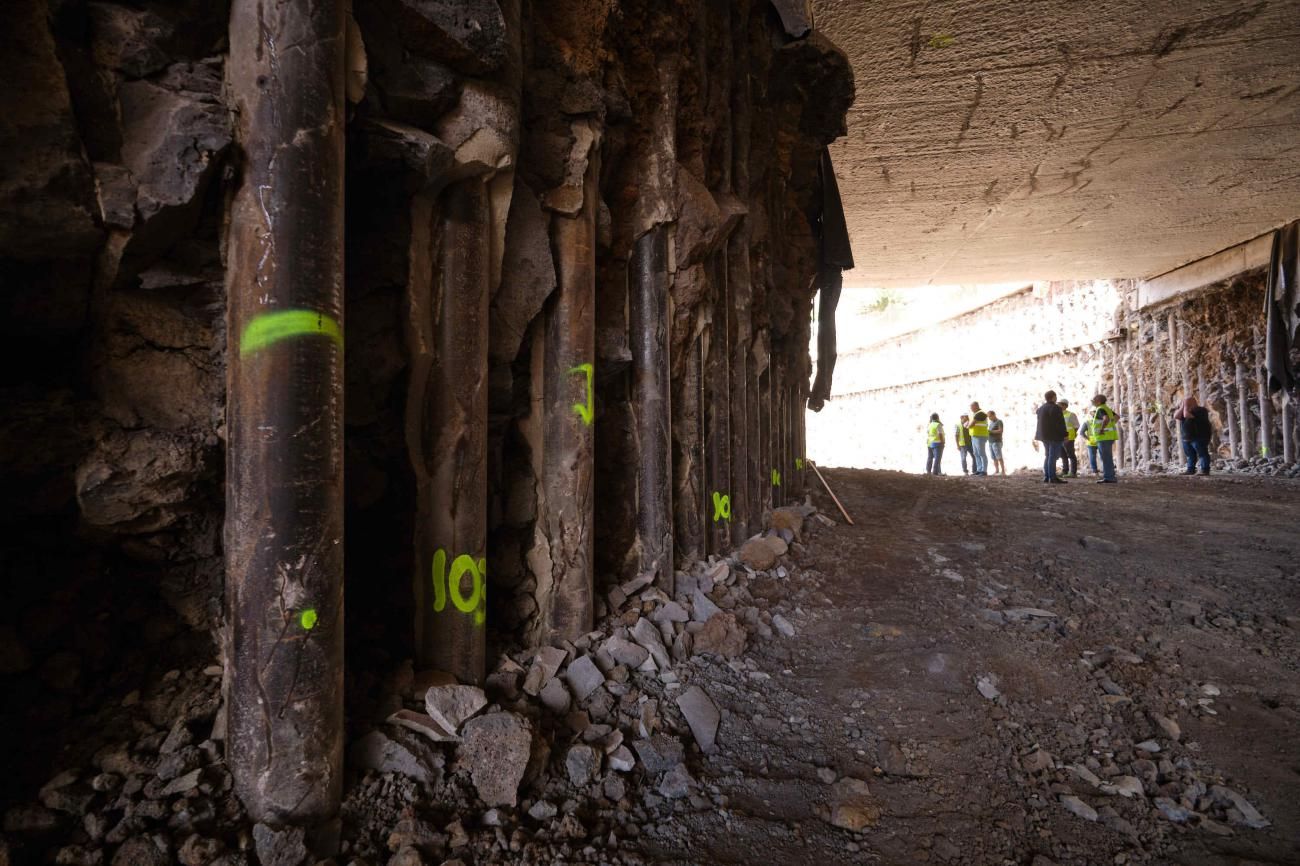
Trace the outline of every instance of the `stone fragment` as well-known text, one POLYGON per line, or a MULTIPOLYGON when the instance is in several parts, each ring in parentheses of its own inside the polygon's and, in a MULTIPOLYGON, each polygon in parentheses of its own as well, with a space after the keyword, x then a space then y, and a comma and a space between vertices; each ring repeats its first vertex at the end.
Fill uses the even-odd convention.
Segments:
POLYGON ((1024 770, 1028 772, 1039 772, 1050 769, 1054 767, 1054 757, 1048 752, 1041 749, 1035 749, 1033 752, 1021 759, 1021 765, 1024 770))
POLYGON ((393 740, 383 732, 376 730, 367 734, 354 743, 349 753, 350 762, 355 767, 362 770, 372 770, 382 773, 395 773, 428 783, 434 781, 430 770, 418 756, 404 745, 393 740))
POLYGON ((1154 722, 1168 738, 1176 742, 1180 741, 1181 737, 1181 729, 1176 721, 1168 717, 1160 715, 1153 715, 1152 719, 1154 722))
POLYGON ((524 691, 530 695, 537 696, 543 688, 558 672, 567 655, 564 650, 554 647, 547 646, 537 650, 534 656, 524 682, 524 691))
POLYGON ((263 866, 301 866, 307 859, 309 854, 305 842, 305 830, 300 827, 290 827, 278 828, 260 823, 254 826, 253 831, 254 844, 258 859, 263 866))
POLYGON ((1115 793, 1126 798, 1142 797, 1146 795, 1141 781, 1134 776, 1126 775, 1111 780, 1110 784, 1115 793))
POLYGON ((1153 800, 1153 804, 1160 813, 1168 820, 1174 823, 1186 823, 1193 817, 1194 813, 1180 805, 1169 797, 1158 797, 1153 800))
POLYGON ((747 640, 747 633, 731 612, 722 612, 712 617, 693 634, 694 648, 695 653, 710 653, 730 659, 736 658, 744 653, 747 640))
POLYGON ((610 768, 615 771, 620 772, 629 772, 635 767, 635 760, 630 750, 625 745, 621 745, 609 754, 607 759, 610 768))
POLYGON ((742 545, 738 553, 738 557, 744 564, 757 571, 762 571, 771 568, 776 562, 777 558, 771 547, 765 543, 762 538, 751 538, 742 545))
POLYGON ((449 731, 442 725, 430 716, 407 709, 402 709, 387 717, 386 722, 415 732, 437 743, 459 742, 459 737, 453 732, 449 731))
POLYGON ((1078 817, 1090 822, 1096 822, 1098 819, 1098 814, 1096 810, 1076 796, 1070 795, 1061 795, 1059 799, 1061 804, 1065 809, 1078 817))
POLYGON ((996 685, 995 677, 992 675, 985 675, 977 678, 977 689, 982 696, 988 700, 996 700, 1001 694, 996 685))
POLYGON ((652 774, 663 772, 681 763, 684 758, 684 750, 680 742, 664 735, 660 734, 646 739, 634 741, 632 746, 641 762, 648 772, 652 774))
POLYGON ((468 720, 484 708, 487 704, 487 699, 483 690, 477 686, 465 685, 432 686, 425 694, 425 706, 429 716, 447 730, 455 733, 468 720))
POLYGON ((778 613, 772 615, 772 626, 785 637, 789 638, 794 636, 796 632, 795 628, 785 617, 778 613))
POLYGON ((697 685, 692 685, 676 698, 676 703, 683 714, 700 749, 706 754, 711 753, 715 747, 720 718, 719 710, 704 690, 697 685))
POLYGON ((571 703, 571 695, 559 677, 555 677, 548 681, 541 691, 540 698, 544 706, 552 712, 558 714, 564 714, 569 710, 571 703))
POLYGON ((621 801, 626 795, 626 784, 619 776, 611 775, 605 779, 602 787, 602 791, 605 797, 609 800, 615 802, 621 801))
POLYGON ((649 655, 649 651, 639 644, 621 637, 613 636, 604 642, 602 649, 609 654, 614 661, 631 669, 639 668, 649 655))
POLYGON ((1154 740, 1146 740, 1136 744, 1135 749, 1152 754, 1160 753, 1161 748, 1158 742, 1154 740))
POLYGON ((655 663, 661 668, 668 668, 672 664, 658 628, 649 619, 639 618, 631 632, 633 639, 649 652, 655 663))
POLYGON ((1027 607, 1022 607, 1018 608, 1007 608, 1002 611, 1005 618, 1015 621, 1024 620, 1034 618, 1054 618, 1058 615, 1048 610, 1039 608, 1027 607))
POLYGON ((694 592, 692 598, 692 607, 691 620, 702 623, 706 622, 722 610, 706 596, 698 587, 694 592))
MULTIPOLYGON (((172 858, 164 836, 134 836, 124 841, 115 853, 110 866, 171 866, 172 858)), ((266 866, 283 866, 284 862, 262 858, 262 863, 266 866)), ((258 839, 258 829, 265 826, 259 824, 254 827, 254 839, 258 839)), ((299 866, 300 861, 294 861, 293 866, 299 866)), ((261 858, 261 845, 257 850, 261 858)))
POLYGON ((829 822, 834 826, 854 832, 858 832, 876 823, 880 816, 880 809, 872 796, 866 782, 855 778, 844 778, 832 785, 829 806, 829 822))
POLYGON ((535 802, 528 812, 529 816, 539 821, 547 821, 555 817, 558 812, 557 807, 552 803, 543 799, 535 802))
POLYGON ((665 797, 671 799, 678 799, 689 795, 694 780, 684 764, 677 764, 665 773, 657 788, 658 792, 665 797))
POLYGON ((1170 607, 1173 613, 1192 619, 1203 615, 1203 608, 1199 603, 1192 601, 1179 599, 1171 602, 1170 607))
POLYGON ((200 767, 173 779, 160 791, 160 797, 168 797, 185 793, 192 790, 198 786, 202 772, 200 767))
POLYGON ((776 534, 762 537, 761 541, 768 546, 776 558, 785 555, 788 551, 789 547, 785 539, 776 534))
POLYGON ((517 801, 518 789, 528 765, 532 747, 532 728, 527 720, 510 712, 496 712, 472 719, 466 723, 462 731, 463 741, 457 750, 457 762, 469 771, 473 784, 481 799, 489 806, 515 806, 517 801))
POLYGON ((591 746, 583 745, 574 745, 569 748, 565 757, 565 764, 566 774, 570 782, 577 786, 584 786, 590 783, 599 773, 601 761, 600 753, 591 746))
POLYGON ((1107 554, 1116 555, 1121 554, 1121 549, 1119 545, 1112 541, 1093 536, 1084 536, 1079 540, 1080 545, 1089 551, 1107 554))
POLYGON ((1209 794, 1212 800, 1221 805, 1235 809, 1241 816, 1239 821, 1234 816, 1230 816, 1233 823, 1237 823, 1253 829, 1262 829, 1271 826, 1271 822, 1266 818, 1248 801, 1238 793, 1225 786, 1215 785, 1210 787, 1209 794))
POLYGON ((805 518, 801 511, 795 508, 788 507, 776 508, 771 512, 769 526, 775 531, 787 530, 791 532, 796 541, 801 541, 803 523, 805 518))
POLYGON ((565 679, 577 700, 583 701, 605 682, 605 677, 590 656, 583 656, 576 659, 569 665, 565 675, 565 679))
POLYGON ((657 623, 666 623, 686 622, 690 620, 691 616, 680 603, 673 601, 669 601, 652 614, 652 620, 657 623))
POLYGON ((837 778, 837 773, 833 769, 826 767, 819 767, 816 772, 819 780, 825 784, 833 784, 837 778))

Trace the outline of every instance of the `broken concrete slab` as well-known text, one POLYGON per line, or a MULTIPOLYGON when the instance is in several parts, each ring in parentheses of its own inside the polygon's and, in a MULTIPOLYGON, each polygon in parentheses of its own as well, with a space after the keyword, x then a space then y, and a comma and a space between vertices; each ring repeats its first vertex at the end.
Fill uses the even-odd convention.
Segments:
POLYGON ((473 784, 483 802, 489 806, 515 806, 518 798, 518 790, 528 766, 531 753, 533 736, 530 721, 511 712, 496 712, 472 719, 465 724, 462 734, 463 741, 456 751, 457 763, 469 772, 473 784))
POLYGON ((568 667, 564 676, 575 698, 580 701, 584 700, 605 683, 605 677, 590 656, 583 656, 574 660, 568 667))
POLYGON ((707 754, 712 752, 716 746, 716 739, 721 717, 718 708, 704 690, 699 685, 692 685, 676 698, 676 702, 684 717, 701 751, 707 754))
POLYGON ((476 686, 462 685, 447 685, 430 687, 425 694, 425 706, 429 716, 445 729, 454 732, 458 731, 463 723, 487 706, 487 697, 482 689, 476 686))
POLYGON ((648 773, 655 774, 668 770, 682 762, 684 758, 684 750, 680 742, 663 734, 658 734, 651 737, 632 742, 632 748, 648 773))
POLYGON ((353 744, 349 752, 349 759, 352 766, 362 770, 373 770, 380 773, 395 773, 426 783, 431 783, 434 779, 431 768, 413 751, 381 731, 375 730, 367 734, 353 744))

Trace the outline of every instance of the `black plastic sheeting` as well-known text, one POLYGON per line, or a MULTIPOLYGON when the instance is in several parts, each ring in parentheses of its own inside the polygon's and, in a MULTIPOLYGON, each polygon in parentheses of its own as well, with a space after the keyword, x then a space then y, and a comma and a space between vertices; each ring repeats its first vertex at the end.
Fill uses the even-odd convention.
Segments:
POLYGON ((822 206, 819 218, 820 238, 818 336, 817 374, 808 398, 808 409, 819 412, 830 397, 832 377, 837 355, 835 314, 842 288, 842 271, 854 268, 854 263, 845 216, 836 178, 828 150, 823 149, 819 168, 819 176, 822 192, 822 206))
POLYGON ((1291 350, 1297 346, 1297 340, 1300 336, 1300 221, 1295 221, 1274 232, 1268 275, 1268 287, 1266 297, 1267 332, 1266 361, 1270 391, 1285 390, 1293 393, 1300 378, 1290 360, 1291 350))

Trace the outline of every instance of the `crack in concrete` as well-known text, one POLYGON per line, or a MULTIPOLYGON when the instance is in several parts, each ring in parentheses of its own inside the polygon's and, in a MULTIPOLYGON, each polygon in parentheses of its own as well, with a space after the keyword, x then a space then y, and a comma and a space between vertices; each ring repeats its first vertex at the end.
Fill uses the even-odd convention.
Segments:
POLYGON ((975 114, 983 98, 984 86, 983 73, 976 73, 974 77, 976 88, 973 99, 969 107, 956 140, 953 147, 959 146, 970 128, 975 114))

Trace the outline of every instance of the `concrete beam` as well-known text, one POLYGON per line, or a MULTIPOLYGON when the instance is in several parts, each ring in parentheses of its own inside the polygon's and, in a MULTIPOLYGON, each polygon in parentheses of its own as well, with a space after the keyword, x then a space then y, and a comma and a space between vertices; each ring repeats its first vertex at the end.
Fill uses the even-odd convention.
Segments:
POLYGON ((1166 303, 1205 286, 1224 280, 1243 272, 1268 265, 1271 251, 1272 233, 1268 233, 1139 283, 1137 293, 1137 309, 1144 309, 1166 303))

